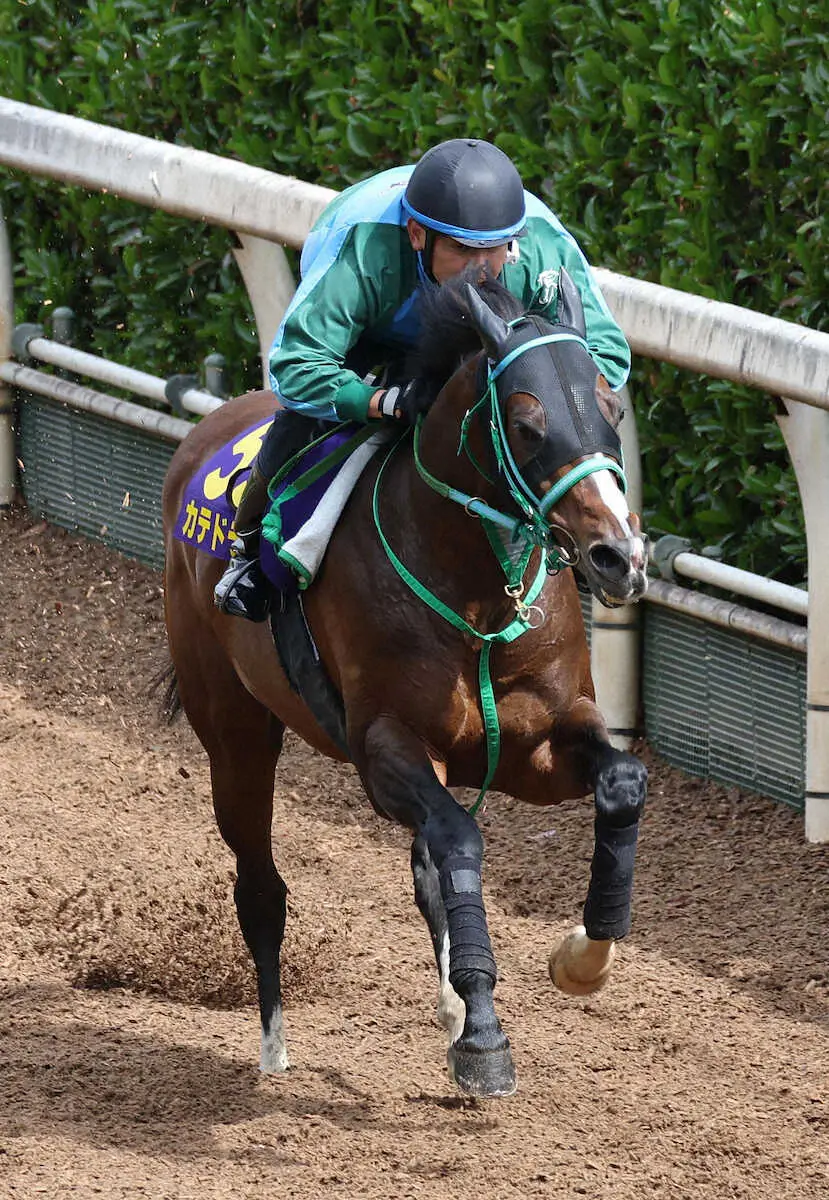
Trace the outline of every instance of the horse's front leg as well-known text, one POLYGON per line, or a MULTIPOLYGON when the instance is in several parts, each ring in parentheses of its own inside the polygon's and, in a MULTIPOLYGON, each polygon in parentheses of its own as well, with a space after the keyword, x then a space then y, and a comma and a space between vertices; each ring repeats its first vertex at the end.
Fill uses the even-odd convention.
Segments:
POLYGON ((626 936, 630 929, 634 865, 639 823, 646 796, 647 769, 639 760, 629 753, 614 749, 603 734, 597 735, 591 733, 583 749, 588 777, 592 782, 595 800, 594 846, 589 887, 583 915, 584 923, 570 932, 550 955, 549 968, 552 981, 562 990, 573 995, 585 995, 599 990, 608 980, 615 954, 615 942, 626 936))
MULTIPOLYGON (((449 1071, 459 1088, 468 1094, 493 1097, 513 1094, 516 1084, 510 1049, 495 1012, 493 994, 497 975, 482 896, 481 873, 483 842, 476 823, 438 780, 424 744, 395 718, 382 717, 374 721, 366 732, 361 753, 354 755, 373 803, 391 818, 410 828, 424 843, 436 875, 445 916, 448 941, 448 981, 465 1006, 463 1029, 448 1050, 449 1071)), ((425 914, 433 934, 443 935, 443 929, 435 893, 425 914)), ((439 965, 443 939, 436 947, 439 965)), ((423 881, 428 887, 429 871, 423 881)))
POLYGON ((413 839, 411 861, 416 903, 429 929, 436 960, 439 978, 439 990, 437 1010, 438 1020, 448 1033, 450 1045, 457 1041, 463 1031, 465 1020, 465 1006, 449 980, 450 962, 450 945, 448 921, 441 888, 439 874, 431 858, 428 846, 422 836, 418 835, 413 839))

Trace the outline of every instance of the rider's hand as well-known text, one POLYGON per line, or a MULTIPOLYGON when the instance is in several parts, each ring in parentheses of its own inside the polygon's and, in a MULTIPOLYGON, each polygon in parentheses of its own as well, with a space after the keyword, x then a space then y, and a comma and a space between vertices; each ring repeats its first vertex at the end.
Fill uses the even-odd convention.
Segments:
POLYGON ((369 418, 381 419, 385 418, 402 419, 405 415, 400 403, 401 399, 412 385, 412 382, 401 385, 393 385, 385 389, 380 389, 373 394, 369 403, 368 412, 369 418))

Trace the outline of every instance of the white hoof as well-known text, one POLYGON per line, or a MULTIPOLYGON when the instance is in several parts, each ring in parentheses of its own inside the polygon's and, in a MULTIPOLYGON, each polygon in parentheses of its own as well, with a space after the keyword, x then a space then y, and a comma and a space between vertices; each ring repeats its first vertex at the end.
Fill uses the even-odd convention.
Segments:
POLYGON ((448 981, 440 990, 437 1008, 437 1016, 440 1023, 449 1035, 449 1045, 454 1044, 463 1032, 466 1016, 465 1004, 448 981))
POLYGON ((565 993, 575 996, 585 996, 600 990, 608 980, 616 954, 615 942, 611 940, 590 940, 583 926, 578 926, 568 934, 549 956, 549 973, 554 984, 565 993))

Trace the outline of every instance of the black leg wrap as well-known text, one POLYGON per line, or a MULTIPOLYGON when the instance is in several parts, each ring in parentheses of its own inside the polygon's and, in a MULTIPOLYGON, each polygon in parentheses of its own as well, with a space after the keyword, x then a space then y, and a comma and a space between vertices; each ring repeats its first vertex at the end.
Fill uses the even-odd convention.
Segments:
POLYGON ((595 823, 595 846, 592 860, 590 884, 584 910, 584 923, 588 936, 595 940, 624 938, 630 930, 630 913, 636 846, 638 835, 638 821, 624 828, 615 828, 597 819, 595 823))
POLYGON ((497 976, 496 965, 488 932, 482 896, 479 862, 462 856, 445 859, 440 872, 440 883, 448 920, 450 944, 450 960, 449 981, 462 993, 464 983, 470 982, 469 973, 483 973, 494 983, 497 976))

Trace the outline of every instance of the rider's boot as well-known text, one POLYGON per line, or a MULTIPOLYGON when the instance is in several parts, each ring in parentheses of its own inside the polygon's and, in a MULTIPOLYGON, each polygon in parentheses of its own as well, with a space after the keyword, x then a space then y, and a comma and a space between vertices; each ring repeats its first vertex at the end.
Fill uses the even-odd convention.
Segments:
POLYGON ((268 481, 255 462, 238 506, 234 523, 236 536, 230 546, 230 560, 214 591, 214 602, 221 611, 230 615, 243 617, 254 622, 263 622, 270 612, 271 602, 270 586, 262 570, 259 558, 261 524, 268 500, 268 481))

